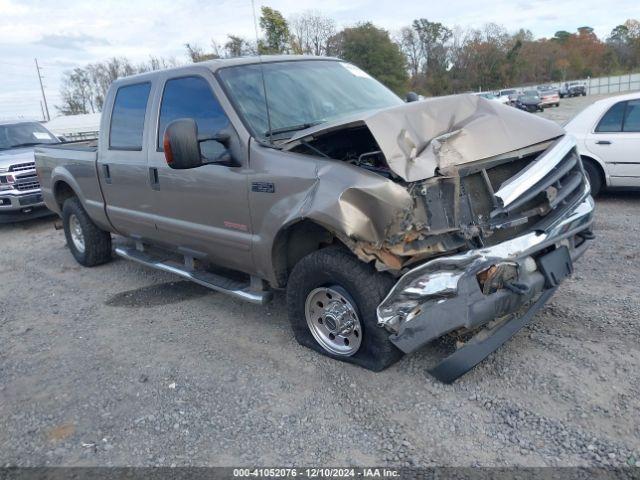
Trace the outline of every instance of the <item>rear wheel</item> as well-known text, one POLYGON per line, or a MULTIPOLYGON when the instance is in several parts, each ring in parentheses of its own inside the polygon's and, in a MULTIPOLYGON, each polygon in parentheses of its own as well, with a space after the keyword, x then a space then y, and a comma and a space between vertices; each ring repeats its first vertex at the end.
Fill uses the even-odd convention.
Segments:
POLYGON ((600 171, 592 161, 588 160, 583 160, 583 166, 589 182, 591 189, 591 194, 594 198, 601 192, 603 185, 603 179, 600 171))
POLYGON ((389 333, 377 324, 376 309, 395 282, 389 275, 378 272, 370 265, 363 263, 343 248, 329 247, 311 253, 297 263, 289 277, 287 291, 287 303, 289 318, 296 339, 300 344, 332 358, 361 366, 374 371, 379 371, 389 366, 402 357, 402 353, 388 339, 389 333))
POLYGON ((82 265, 89 267, 105 263, 111 260, 111 237, 109 233, 99 228, 90 218, 82 206, 77 197, 73 197, 66 200, 63 205, 62 212, 62 217, 65 235, 68 245, 74 258, 82 265))

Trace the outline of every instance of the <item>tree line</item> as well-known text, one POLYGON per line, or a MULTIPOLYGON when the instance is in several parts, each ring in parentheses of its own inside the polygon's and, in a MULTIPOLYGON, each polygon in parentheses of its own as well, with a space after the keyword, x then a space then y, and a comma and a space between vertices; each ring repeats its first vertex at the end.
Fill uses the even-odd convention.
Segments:
POLYGON ((513 85, 523 85, 624 73, 640 70, 640 20, 629 19, 614 28, 606 38, 600 39, 590 26, 578 27, 575 32, 559 31, 551 38, 535 38, 532 31, 522 29, 512 34, 504 26, 490 23, 479 29, 449 26, 420 17, 393 34, 369 21, 338 30, 335 20, 316 11, 308 11, 286 18, 280 11, 262 6, 259 24, 262 36, 256 41, 229 34, 221 46, 213 41, 207 48, 191 43, 186 44, 186 61, 153 57, 137 66, 124 57, 90 64, 65 73, 61 89, 62 104, 56 107, 64 115, 96 112, 101 110, 107 90, 112 81, 122 76, 176 66, 188 62, 262 54, 298 54, 336 56, 359 66, 400 95, 410 90, 428 96, 501 88, 513 85))

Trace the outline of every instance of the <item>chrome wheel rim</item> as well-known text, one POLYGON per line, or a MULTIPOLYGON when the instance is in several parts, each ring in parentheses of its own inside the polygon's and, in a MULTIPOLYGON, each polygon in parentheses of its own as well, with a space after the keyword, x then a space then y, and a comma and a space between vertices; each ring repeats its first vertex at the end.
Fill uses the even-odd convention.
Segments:
POLYGON ((316 341, 326 350, 334 355, 349 356, 354 355, 360 347, 362 339, 362 327, 354 305, 348 297, 334 287, 321 287, 313 290, 308 294, 305 304, 305 315, 308 327, 316 341))
POLYGON ((75 214, 71 214, 69 218, 69 227, 71 239, 77 251, 84 254, 85 248, 85 244, 83 232, 79 220, 75 214))

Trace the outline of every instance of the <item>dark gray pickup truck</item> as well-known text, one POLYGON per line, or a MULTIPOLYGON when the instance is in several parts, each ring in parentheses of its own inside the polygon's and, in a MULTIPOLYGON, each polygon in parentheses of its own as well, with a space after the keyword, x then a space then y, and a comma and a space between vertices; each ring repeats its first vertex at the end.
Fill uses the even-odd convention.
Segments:
POLYGON ((40 147, 35 156, 46 205, 61 215, 69 248, 79 263, 90 267, 110 260, 112 253, 111 234, 126 238, 114 249, 117 255, 252 302, 266 303, 274 289, 286 289, 288 311, 295 338, 302 344, 331 357, 378 371, 439 337, 456 339, 457 350, 429 371, 438 378, 449 383, 473 367, 527 323, 567 276, 591 239, 593 203, 574 141, 556 124, 470 94, 406 103, 354 65, 330 58, 283 56, 212 61, 120 79, 113 84, 105 101, 98 144, 40 147))

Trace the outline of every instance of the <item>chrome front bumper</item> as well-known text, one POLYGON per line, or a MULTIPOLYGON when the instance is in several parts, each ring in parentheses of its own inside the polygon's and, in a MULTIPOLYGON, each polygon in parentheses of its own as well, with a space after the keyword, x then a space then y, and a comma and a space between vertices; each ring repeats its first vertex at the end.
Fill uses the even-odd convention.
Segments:
POLYGON ((563 245, 568 248, 572 259, 576 260, 586 249, 593 219, 594 203, 589 193, 589 186, 585 185, 582 200, 572 209, 544 232, 532 232, 490 247, 471 250, 461 254, 438 258, 425 263, 403 275, 377 309, 378 325, 385 328, 391 333, 390 340, 401 350, 408 353, 445 334, 462 328, 475 329, 497 318, 513 313, 536 298, 545 288, 545 279, 536 262, 536 256, 563 245), (477 275, 494 265, 509 263, 517 272, 517 284, 523 286, 523 291, 517 292, 512 289, 501 288, 491 293, 483 293, 477 275))
POLYGON ((7 211, 18 211, 29 208, 44 206, 44 202, 40 188, 31 191, 19 192, 15 190, 0 192, 0 212, 7 211))
POLYGON ((53 213, 46 208, 40 188, 32 190, 26 191, 9 190, 0 192, 0 223, 8 223, 50 215, 53 213))

